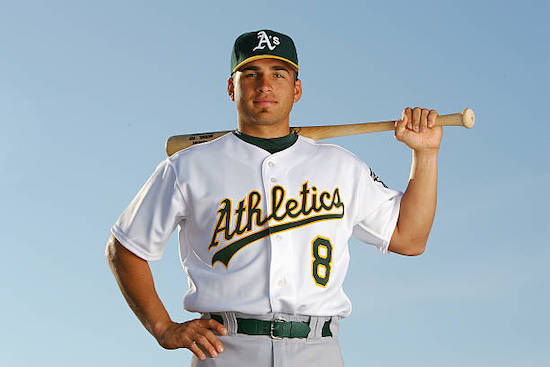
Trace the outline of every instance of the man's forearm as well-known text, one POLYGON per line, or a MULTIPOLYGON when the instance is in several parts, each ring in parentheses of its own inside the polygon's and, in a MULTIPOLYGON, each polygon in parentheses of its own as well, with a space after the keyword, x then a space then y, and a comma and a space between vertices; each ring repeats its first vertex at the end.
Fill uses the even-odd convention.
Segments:
POLYGON ((151 271, 147 261, 138 257, 125 248, 118 242, 114 236, 111 236, 107 245, 106 252, 107 261, 128 304, 147 330, 158 340, 160 335, 165 327, 170 324, 171 320, 169 315, 156 292, 151 271))
POLYGON ((438 150, 417 151, 413 150, 410 177, 408 186, 401 200, 400 211, 397 227, 401 241, 401 245, 406 244, 406 247, 410 249, 410 254, 418 254, 424 251, 430 230, 434 220, 437 197, 437 158, 438 150))
POLYGON ((196 319, 181 323, 173 322, 157 294, 154 285, 153 277, 147 262, 133 254, 118 242, 115 237, 111 236, 107 244, 106 251, 107 260, 126 300, 133 311, 145 327, 157 340, 161 346, 167 349, 187 348, 202 360, 206 359, 205 351, 213 358, 223 351, 223 343, 213 334, 214 330, 221 335, 227 335, 227 329, 220 323, 212 319, 207 320, 196 319))

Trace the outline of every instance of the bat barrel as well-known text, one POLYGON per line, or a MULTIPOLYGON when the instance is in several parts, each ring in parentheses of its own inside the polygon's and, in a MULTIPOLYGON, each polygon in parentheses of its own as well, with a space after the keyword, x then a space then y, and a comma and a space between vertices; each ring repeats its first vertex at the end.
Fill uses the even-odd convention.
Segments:
POLYGON ((175 153, 179 151, 187 148, 191 146, 206 142, 215 139, 224 135, 230 131, 216 131, 214 132, 209 132, 197 134, 192 134, 172 136, 167 140, 165 149, 168 156, 170 156, 175 153))

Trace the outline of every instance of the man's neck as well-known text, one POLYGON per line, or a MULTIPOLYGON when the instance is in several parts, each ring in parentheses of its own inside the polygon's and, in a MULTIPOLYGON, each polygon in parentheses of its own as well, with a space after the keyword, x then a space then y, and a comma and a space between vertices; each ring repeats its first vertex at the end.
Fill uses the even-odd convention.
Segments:
POLYGON ((264 124, 244 123, 239 120, 238 126, 238 130, 242 133, 251 136, 262 138, 276 138, 286 136, 290 133, 289 125, 288 121, 283 123, 269 124, 264 124))

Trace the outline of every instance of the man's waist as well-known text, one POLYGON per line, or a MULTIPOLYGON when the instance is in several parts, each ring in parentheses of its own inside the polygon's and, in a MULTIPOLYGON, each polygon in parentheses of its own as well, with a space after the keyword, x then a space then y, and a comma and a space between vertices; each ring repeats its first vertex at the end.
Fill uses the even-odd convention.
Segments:
POLYGON ((204 314, 206 318, 211 318, 223 324, 228 330, 230 334, 262 335, 269 336, 274 339, 291 338, 304 338, 335 337, 337 332, 339 317, 335 316, 318 316, 296 315, 280 313, 276 313, 264 315, 249 315, 240 313, 226 312, 219 313, 208 313, 204 314))

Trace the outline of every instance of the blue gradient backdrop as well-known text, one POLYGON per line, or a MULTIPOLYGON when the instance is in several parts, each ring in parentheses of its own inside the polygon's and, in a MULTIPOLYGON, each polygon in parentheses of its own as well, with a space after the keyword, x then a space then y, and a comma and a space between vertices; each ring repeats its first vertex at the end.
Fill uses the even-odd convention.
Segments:
MULTIPOLYGON (((163 157, 165 138, 175 134, 235 128, 236 110, 226 94, 230 49, 235 36, 245 31, 270 28, 292 35, 298 47, 305 95, 292 111, 292 122, 307 125, 395 119, 405 106, 425 106, 446 114, 472 107, 478 116, 475 129, 445 128, 440 156, 439 197, 436 219, 425 254, 412 258, 383 254, 354 240, 350 243, 352 258, 345 288, 354 305, 352 315, 342 322, 341 342, 347 366, 550 366, 550 259, 548 219, 550 172, 550 103, 549 1, 344 1, 325 3, 316 1, 197 2, 171 1, 21 1, 0 1, 0 239, 4 256, 1 267, 3 331, 0 335, 0 366, 186 366, 191 357, 187 350, 166 351, 159 347, 128 308, 105 262, 104 249, 110 227, 163 157)), ((411 153, 387 132, 332 140, 359 155, 391 188, 406 189, 411 153)), ((195 318, 181 307, 187 283, 177 255, 176 235, 172 236, 162 261, 152 264, 158 291, 174 320, 195 318)))

